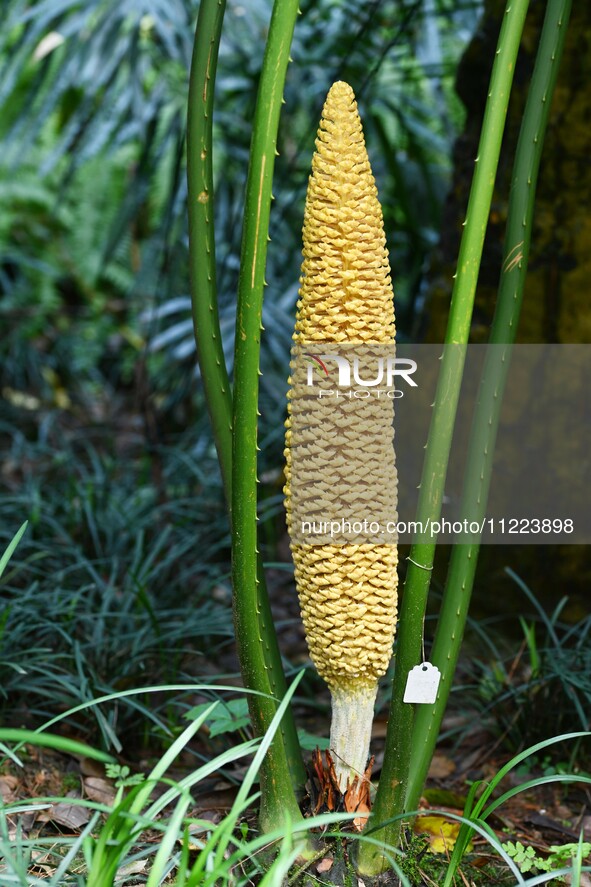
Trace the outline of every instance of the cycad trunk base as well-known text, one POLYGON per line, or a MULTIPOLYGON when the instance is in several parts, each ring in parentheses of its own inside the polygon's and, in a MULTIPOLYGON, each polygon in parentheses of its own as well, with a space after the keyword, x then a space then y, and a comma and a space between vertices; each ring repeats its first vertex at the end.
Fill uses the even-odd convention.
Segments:
POLYGON ((397 545, 367 542, 311 544, 301 540, 296 522, 318 512, 319 484, 333 504, 340 501, 349 505, 356 478, 372 474, 380 497, 393 498, 396 494, 391 400, 373 398, 323 407, 320 400, 304 396, 305 382, 297 379, 298 358, 336 346, 393 346, 395 331, 392 287, 381 211, 352 88, 339 81, 332 86, 323 108, 305 206, 301 284, 295 329, 286 441, 286 507, 300 604, 311 658, 331 690, 333 709, 330 745, 341 788, 366 768, 378 677, 384 675, 391 657, 397 602, 397 545))

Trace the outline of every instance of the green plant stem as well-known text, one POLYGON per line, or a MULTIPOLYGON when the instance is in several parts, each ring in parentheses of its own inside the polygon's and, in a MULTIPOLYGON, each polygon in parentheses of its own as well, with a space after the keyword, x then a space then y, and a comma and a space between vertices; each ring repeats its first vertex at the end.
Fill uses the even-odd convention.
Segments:
MULTIPOLYGON (((219 45, 226 0, 202 0, 199 10, 190 75, 187 134, 187 158, 190 259, 193 323, 206 402, 212 424, 227 504, 232 524, 232 391, 226 366, 219 321, 217 298, 213 204, 212 139, 215 80, 219 45)), ((287 687, 266 590, 262 560, 257 556, 260 622, 253 636, 262 638, 265 668, 268 678, 264 692, 270 692, 277 700, 284 697, 287 687)), ((306 779, 292 710, 288 707, 276 740, 277 744, 284 742, 294 785, 300 792, 306 779)), ((246 686, 258 689, 255 685, 248 683, 249 677, 244 673, 246 686)))
MULTIPOLYGON (((511 350, 517 332, 527 271, 538 172, 553 93, 560 65, 571 8, 571 0, 549 0, 516 150, 512 189, 509 203, 503 262, 496 306, 478 399, 470 438, 460 517, 479 522, 485 517, 500 410, 510 362, 511 350)), ((441 672, 441 681, 437 700, 434 706, 419 706, 414 720, 411 761, 406 800, 406 810, 416 809, 425 782, 448 699, 463 637, 480 544, 475 540, 474 544, 456 545, 452 552, 431 658, 441 672)))
POLYGON ((231 506, 232 454, 232 393, 224 355, 218 314, 213 209, 212 132, 215 81, 219 46, 226 0, 202 0, 199 9, 190 73, 187 127, 187 158, 189 245, 193 322, 204 393, 211 421, 227 502, 231 506))
MULTIPOLYGON (((243 677, 248 687, 270 695, 249 700, 252 720, 257 734, 262 735, 269 727, 276 709, 276 682, 269 666, 270 646, 274 637, 270 608, 257 561, 257 440, 260 338, 262 326, 262 307, 273 172, 280 112, 291 43, 298 10, 298 0, 275 0, 263 63, 255 113, 246 194, 239 285, 235 348, 232 527, 234 610, 238 650, 243 677)), ((292 786, 285 743, 277 736, 273 740, 261 772, 261 827, 266 830, 288 820, 295 821, 301 817, 292 786)))
MULTIPOLYGON (((529 0, 508 0, 495 57, 459 256, 442 361, 425 455, 416 519, 425 526, 440 516, 444 485, 469 333, 476 286, 516 59, 529 0)), ((412 746, 414 705, 402 702, 408 673, 421 659, 424 619, 436 544, 419 538, 411 548, 399 619, 396 664, 387 734, 384 764, 369 826, 373 829, 372 835, 385 843, 396 846, 399 841, 401 821, 388 821, 404 811, 412 746)), ((361 844, 356 866, 361 874, 376 874, 387 867, 387 861, 379 845, 361 844)))

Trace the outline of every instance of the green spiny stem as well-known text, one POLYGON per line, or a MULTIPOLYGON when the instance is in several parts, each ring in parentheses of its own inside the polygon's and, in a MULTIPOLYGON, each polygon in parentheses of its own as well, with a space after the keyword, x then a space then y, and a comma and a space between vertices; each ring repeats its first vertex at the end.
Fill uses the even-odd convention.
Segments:
MULTIPOLYGON (((469 446, 461 515, 480 521, 485 515, 500 408, 509 366, 511 347, 517 331, 527 270, 537 178, 551 102, 562 55, 571 7, 571 0, 549 0, 515 155, 513 184, 509 204, 503 263, 497 303, 485 363, 469 446)), ((411 762, 406 800, 406 810, 417 809, 447 703, 463 636, 478 555, 479 544, 457 545, 452 552, 431 659, 441 672, 441 682, 435 706, 420 706, 415 716, 411 762)))
MULTIPOLYGON (((278 704, 273 698, 274 684, 269 667, 272 625, 269 605, 257 564, 257 442, 260 337, 262 326, 262 306, 273 171, 278 127, 289 54, 298 8, 298 0, 275 0, 263 63, 255 113, 246 194, 241 257, 235 347, 235 361, 232 518, 234 609, 238 650, 243 677, 248 687, 270 695, 251 699, 251 715, 256 732, 262 735, 269 727, 278 704)), ((288 759, 284 742, 275 737, 261 772, 261 826, 266 830, 288 820, 295 822, 301 817, 292 786, 288 759)))
MULTIPOLYGON (((206 402, 210 414, 227 503, 231 517, 232 494, 232 393, 224 355, 218 315, 213 208, 212 135, 215 80, 218 52, 226 0, 202 0, 199 10, 190 76, 187 135, 187 165, 189 202, 189 228, 193 321, 206 402)), ((270 691, 277 700, 285 697, 286 685, 276 634, 271 616, 262 564, 258 556, 257 565, 260 594, 260 624, 255 635, 264 638, 264 651, 270 691)), ((293 714, 289 707, 276 740, 285 743, 293 781, 299 791, 304 785, 305 777, 293 714)))
MULTIPOLYGON (((441 367, 424 462, 416 519, 424 525, 440 516, 444 484, 470 326, 477 280, 516 59, 529 0, 509 0, 497 46, 460 250, 441 367)), ((400 614, 395 669, 384 764, 369 826, 373 837, 390 845, 398 845, 401 821, 387 821, 404 811, 411 753, 414 706, 403 702, 407 676, 410 670, 420 662, 425 611, 436 545, 419 539, 411 548, 400 614)), ((361 844, 356 867, 361 874, 375 874, 387 867, 387 861, 379 845, 361 844)))
POLYGON ((204 392, 211 420, 227 501, 231 504, 232 412, 232 394, 224 354, 218 314, 213 211, 212 132, 215 81, 218 53, 226 0, 202 0, 199 10, 190 73, 187 130, 187 161, 190 264, 193 321, 204 392))

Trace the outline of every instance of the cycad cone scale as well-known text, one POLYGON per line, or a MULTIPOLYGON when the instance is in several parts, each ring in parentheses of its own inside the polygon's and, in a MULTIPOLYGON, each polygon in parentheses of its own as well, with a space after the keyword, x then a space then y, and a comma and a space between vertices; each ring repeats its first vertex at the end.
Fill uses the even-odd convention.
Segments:
MULTIPOLYGON (((347 83, 337 82, 330 88, 322 115, 307 193, 303 231, 303 261, 293 349, 330 344, 393 345, 395 336, 393 296, 381 209, 364 142, 362 128, 353 91, 347 83)), ((294 540, 294 501, 292 491, 292 451, 295 438, 293 389, 288 396, 288 414, 286 440, 286 508, 299 599, 311 658, 330 688, 333 708, 330 742, 341 789, 366 769, 378 678, 385 673, 391 657, 397 606, 397 549, 395 544, 309 544, 294 540)), ((383 441, 384 431, 378 431, 377 453, 386 453, 378 472, 391 497, 397 496, 391 426, 389 440, 383 441)), ((375 426, 373 414, 383 430, 384 409, 393 415, 392 404, 364 401, 364 409, 369 409, 369 428, 375 426)), ((342 484, 348 484, 346 464, 342 472, 342 484)))

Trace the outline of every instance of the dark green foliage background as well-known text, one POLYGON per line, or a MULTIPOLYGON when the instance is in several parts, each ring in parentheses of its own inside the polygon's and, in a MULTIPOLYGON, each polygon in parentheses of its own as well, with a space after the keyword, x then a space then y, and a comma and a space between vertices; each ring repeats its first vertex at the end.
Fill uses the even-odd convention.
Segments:
MULTIPOLYGON (((54 3, 10 0, 0 43, 0 171, 3 209, 0 229, 2 316, 11 327, 2 344, 3 384, 51 398, 53 374, 74 394, 92 384, 131 385, 135 364, 149 354, 151 380, 169 401, 179 385, 179 368, 194 362, 188 302, 184 136, 188 71, 197 4, 188 0, 137 3, 106 0, 54 3), (50 52, 52 34, 63 42, 50 52)), ((280 134, 268 275, 265 359, 285 371, 299 269, 302 209, 315 131, 325 95, 333 79, 349 79, 358 94, 385 215, 402 326, 411 329, 426 259, 438 236, 442 203, 449 180, 451 146, 463 115, 453 89, 454 71, 462 45, 477 21, 477 8, 432 0, 324 3, 303 3, 292 53, 280 134)), ((244 186, 252 116, 270 6, 267 0, 228 3, 216 89, 215 146, 217 243, 222 320, 230 362, 244 186)))
MULTIPOLYGON (((199 382, 190 315, 184 138, 189 65, 198 3, 187 0, 6 0, 0 44, 0 444, 1 448, 0 549, 27 517, 30 527, 4 579, 0 633, 0 680, 7 717, 27 724, 110 689, 217 674, 232 662, 222 656, 230 641, 228 534, 216 461, 199 382)), ((417 339, 424 325, 424 302, 431 256, 439 238, 445 197, 451 181, 453 145, 465 118, 453 84, 460 55, 478 22, 479 3, 447 0, 303 0, 295 37, 279 136, 262 342, 261 425, 262 528, 267 560, 282 559, 281 472, 286 381, 300 260, 303 205, 315 133, 326 92, 334 79, 346 79, 356 90, 384 213, 397 299, 399 336, 417 339)), ((227 358, 231 368, 241 224, 251 127, 271 0, 229 0, 216 85, 215 148, 215 208, 220 311, 227 358)), ((133 711, 106 710, 94 718, 106 744, 116 744, 135 724, 133 711)))

